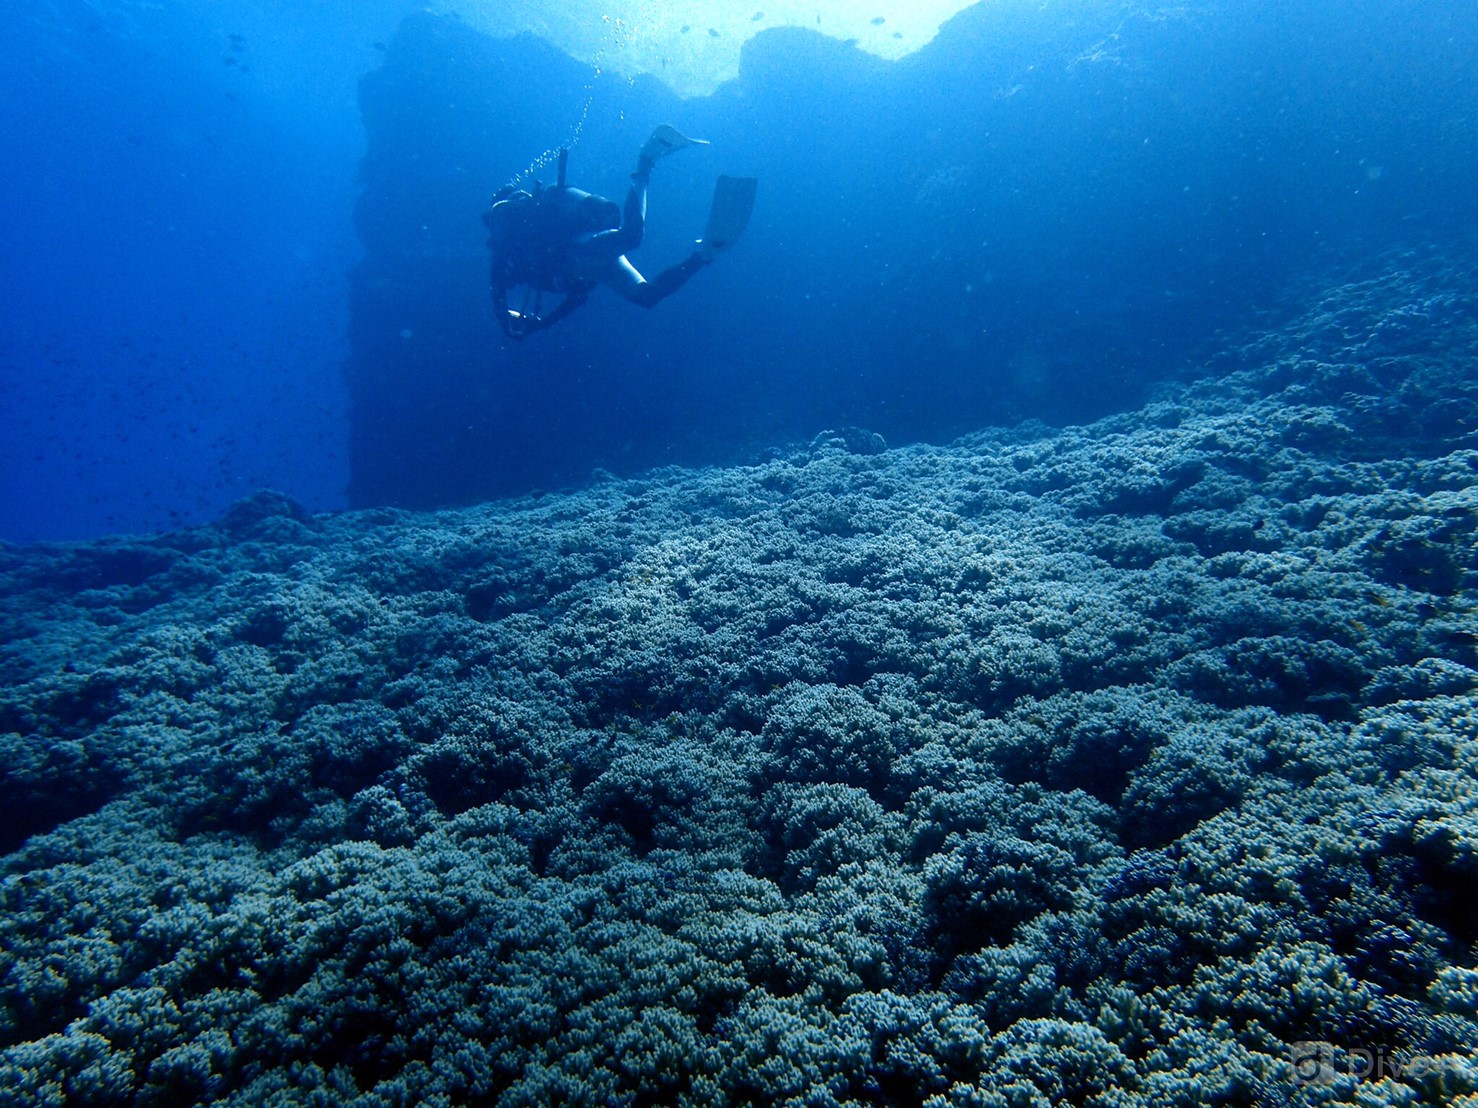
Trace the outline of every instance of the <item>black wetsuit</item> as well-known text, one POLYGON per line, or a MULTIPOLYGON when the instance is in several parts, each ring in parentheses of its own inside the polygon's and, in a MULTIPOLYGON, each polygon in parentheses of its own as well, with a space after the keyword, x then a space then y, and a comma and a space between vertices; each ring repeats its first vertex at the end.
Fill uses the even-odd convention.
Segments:
POLYGON ((648 175, 638 172, 621 210, 610 200, 566 186, 515 193, 497 203, 483 218, 490 231, 489 247, 492 253, 491 292, 501 327, 514 338, 561 320, 585 302, 593 288, 605 283, 633 303, 650 308, 671 294, 707 263, 696 253, 648 282, 624 255, 640 245, 644 232, 648 175), (538 292, 562 294, 565 299, 547 315, 508 309, 509 290, 524 285, 538 292))

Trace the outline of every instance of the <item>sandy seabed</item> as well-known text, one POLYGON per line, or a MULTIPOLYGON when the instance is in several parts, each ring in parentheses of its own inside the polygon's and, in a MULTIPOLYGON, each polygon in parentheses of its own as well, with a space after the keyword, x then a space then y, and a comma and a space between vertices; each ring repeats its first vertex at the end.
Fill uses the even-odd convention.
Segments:
POLYGON ((1414 262, 1328 292, 1289 326, 1229 349, 1194 382, 1167 389, 1142 410, 1066 431, 1034 426, 891 450, 866 432, 843 430, 753 466, 605 479, 583 490, 432 514, 374 511, 313 518, 275 493, 244 500, 214 526, 155 537, 0 550, 0 1104, 1178 1105, 1478 1105, 1478 294, 1471 272, 1414 262))

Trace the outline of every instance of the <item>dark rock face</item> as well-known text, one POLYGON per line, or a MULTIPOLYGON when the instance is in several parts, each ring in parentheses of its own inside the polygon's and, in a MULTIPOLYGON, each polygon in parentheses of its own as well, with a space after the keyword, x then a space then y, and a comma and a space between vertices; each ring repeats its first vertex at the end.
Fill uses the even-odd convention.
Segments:
MULTIPOLYGON (((1290 284, 1324 283, 1326 269, 1421 238, 1449 239, 1478 199, 1472 86, 1460 78, 1478 35, 1467 18, 1426 5, 1394 25, 1338 7, 1196 8, 1149 14, 1115 0, 1075 4, 1071 19, 1032 3, 990 2, 961 13, 921 52, 891 65, 805 30, 768 30, 746 44, 739 78, 705 99, 679 102, 654 81, 602 78, 532 37, 490 41, 451 19, 410 18, 361 90, 369 147, 357 220, 366 255, 352 275, 352 503, 427 507, 585 482, 596 467, 626 476, 651 465, 749 460, 776 443, 811 441, 823 428, 863 427, 890 442, 944 442, 985 425, 1035 418, 1064 425, 1137 406, 1150 386, 1216 347, 1217 329, 1284 319, 1290 284), (482 214, 494 189, 543 157, 532 177, 554 178, 553 151, 576 132, 570 181, 620 201, 640 142, 662 120, 714 142, 662 162, 653 180, 647 239, 632 259, 649 276, 684 257, 701 228, 714 175, 733 172, 761 178, 759 205, 746 239, 652 313, 599 291, 577 316, 522 343, 506 343, 490 315, 482 214)), ((1452 306, 1434 302, 1388 320, 1363 354, 1375 376, 1452 306)), ((1198 476, 1189 468, 1119 492, 1123 512, 1158 509, 1198 476)), ((1448 568, 1412 542, 1391 550, 1388 574, 1451 576, 1448 568)), ((1419 414, 1423 426, 1443 436, 1472 418, 1471 400, 1451 396, 1419 414)))

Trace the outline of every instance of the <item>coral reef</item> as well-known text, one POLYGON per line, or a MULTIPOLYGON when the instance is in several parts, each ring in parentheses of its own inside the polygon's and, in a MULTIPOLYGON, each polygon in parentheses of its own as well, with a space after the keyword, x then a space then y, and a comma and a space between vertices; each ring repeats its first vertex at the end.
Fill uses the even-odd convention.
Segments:
POLYGON ((1083 428, 986 431, 944 447, 893 447, 853 429, 752 466, 603 480, 579 491, 427 515, 384 510, 314 518, 272 493, 241 503, 216 526, 148 538, 0 551, 0 1101, 41 1104, 362 1104, 1433 1105, 1478 1104, 1478 553, 1478 298, 1472 277, 1411 258, 1405 266, 1326 292, 1302 318, 1223 354, 1210 375, 1163 390, 1149 406, 1083 428))

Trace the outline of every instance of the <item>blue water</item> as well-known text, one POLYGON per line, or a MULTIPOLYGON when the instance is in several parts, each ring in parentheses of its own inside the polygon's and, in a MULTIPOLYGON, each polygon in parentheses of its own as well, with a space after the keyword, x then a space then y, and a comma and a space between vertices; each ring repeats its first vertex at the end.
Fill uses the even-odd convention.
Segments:
POLYGON ((0 180, 0 285, 0 368, 7 428, 0 454, 0 534, 11 541, 153 530, 213 518, 232 500, 263 486, 286 488, 317 508, 343 503, 345 402, 337 367, 344 353, 344 271, 356 253, 349 213, 363 138, 354 103, 354 79, 379 57, 372 42, 395 27, 363 14, 319 24, 312 13, 269 23, 261 6, 50 3, 25 1, 0 14, 0 93, 8 106, 0 125, 6 172, 0 180))
POLYGON ((384 3, 312 10, 20 1, 0 16, 0 97, 23 108, 0 117, 0 405, 0 538, 18 542, 161 530, 215 519, 234 499, 271 486, 315 510, 386 503, 429 506, 587 481, 591 472, 742 459, 839 424, 861 425, 896 443, 945 440, 981 427, 1032 418, 1067 424, 1136 405, 1156 379, 1193 370, 1226 334, 1293 312, 1307 283, 1412 244, 1447 241, 1468 223, 1478 196, 1475 9, 1436 1, 1200 4, 1159 11, 1121 3, 985 3, 960 15, 923 51, 891 64, 808 32, 767 31, 750 44, 740 78, 709 97, 681 102, 655 80, 602 75, 531 38, 494 43, 448 19, 399 20, 413 6, 384 3), (761 178, 760 208, 744 242, 650 315, 603 294, 557 330, 513 347, 493 327, 478 215, 491 190, 570 137, 583 118, 570 169, 575 183, 619 198, 637 145, 664 118, 714 141, 663 165, 654 181, 649 239, 633 260, 648 273, 679 259, 699 229, 713 176, 727 171, 761 178))
POLYGON ((0 1104, 1449 1105, 1478 1097, 1478 831, 1471 802, 1478 763, 1478 167, 1477 14, 1445 2, 1211 3, 1152 9, 1101 0, 998 0, 965 11, 916 54, 888 63, 807 29, 764 29, 748 42, 737 78, 701 98, 397 1, 304 5, 282 0, 16 0, 0 21, 0 672, 0 1104), (493 318, 482 216, 496 187, 543 178, 566 143, 572 184, 620 200, 641 143, 659 121, 711 140, 659 164, 637 265, 650 276, 689 255, 719 174, 757 177, 760 198, 746 236, 651 312, 601 290, 559 326, 514 342, 493 318))

